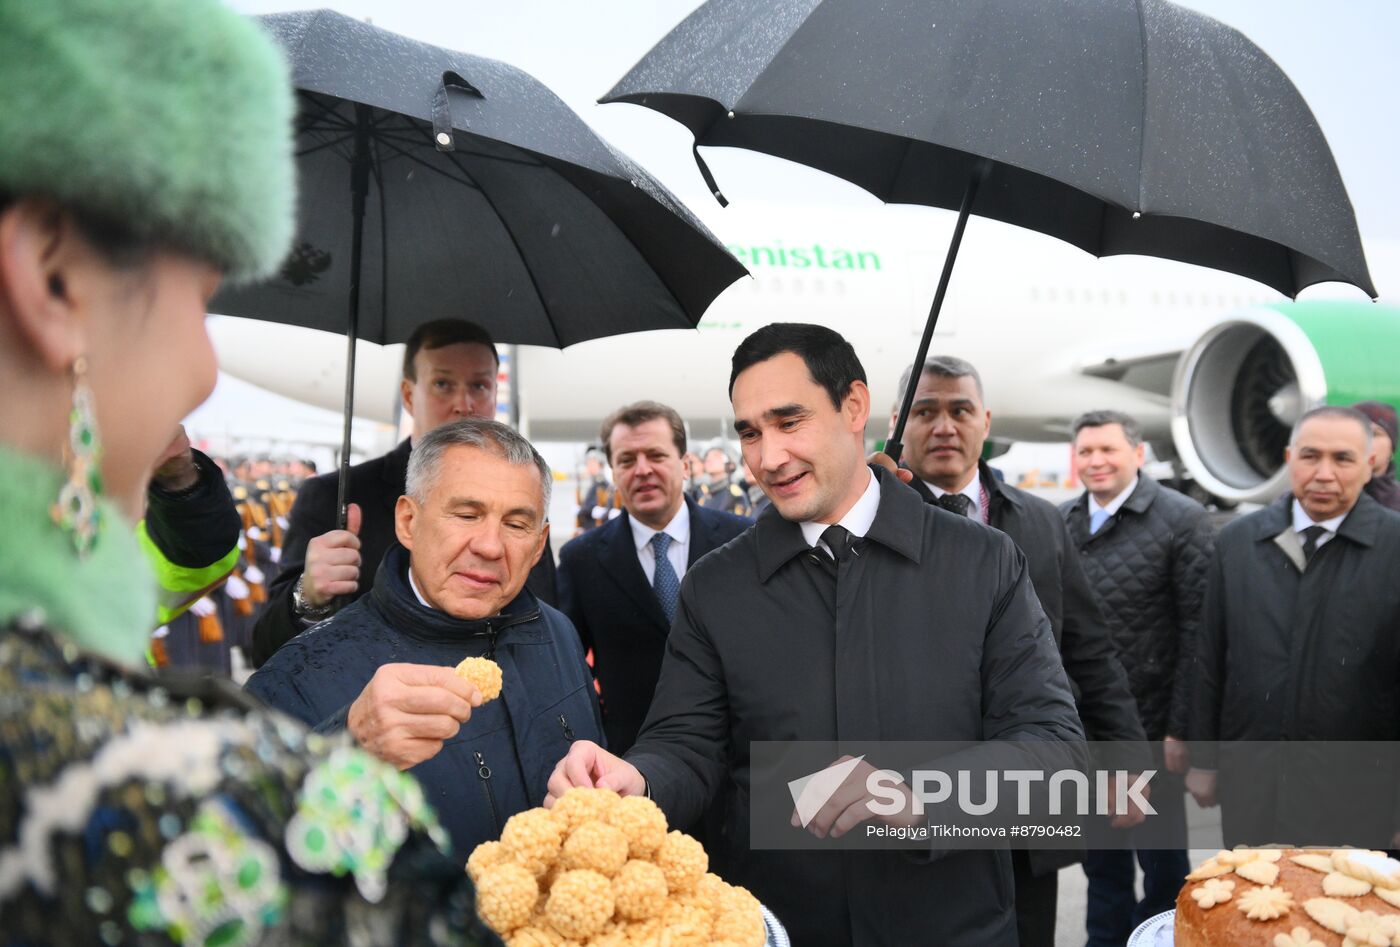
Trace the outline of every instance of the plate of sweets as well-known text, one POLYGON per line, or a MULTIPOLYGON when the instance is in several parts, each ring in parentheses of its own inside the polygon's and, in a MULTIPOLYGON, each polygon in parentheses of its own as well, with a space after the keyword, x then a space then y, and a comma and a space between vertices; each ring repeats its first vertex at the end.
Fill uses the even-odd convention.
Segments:
POLYGON ((708 870, 708 858, 701 843, 680 831, 669 830, 663 812, 645 797, 622 797, 609 789, 573 788, 550 809, 536 808, 517 813, 506 822, 499 840, 478 844, 465 866, 477 888, 477 913, 511 947, 635 947, 665 943, 675 947, 787 947, 788 940, 780 925, 748 890, 728 884, 708 870))

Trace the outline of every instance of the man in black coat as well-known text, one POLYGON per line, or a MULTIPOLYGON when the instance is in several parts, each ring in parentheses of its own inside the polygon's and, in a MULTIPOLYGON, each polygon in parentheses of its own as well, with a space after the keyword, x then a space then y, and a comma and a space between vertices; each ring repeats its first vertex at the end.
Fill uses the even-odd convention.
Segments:
POLYGON ((1146 452, 1135 420, 1120 412, 1094 411, 1074 421, 1074 463, 1086 493, 1061 507, 1073 542, 1100 603, 1156 759, 1152 804, 1160 815, 1149 838, 1140 830, 1119 846, 1088 852, 1084 868, 1089 881, 1086 921, 1090 947, 1121 946, 1140 922, 1172 907, 1190 866, 1184 845, 1185 807, 1181 776, 1186 770, 1186 722, 1192 663, 1214 534, 1203 506, 1139 473, 1146 452), (1134 853, 1144 875, 1142 900, 1136 899, 1134 853))
POLYGON ((1292 491, 1266 508, 1230 523, 1221 533, 1209 578, 1190 722, 1193 752, 1187 787, 1202 805, 1221 804, 1225 844, 1319 842, 1375 848, 1396 848, 1398 771, 1391 751, 1341 769, 1322 760, 1341 741, 1400 741, 1400 515, 1385 509, 1364 493, 1372 447, 1369 420, 1355 409, 1331 406, 1310 410, 1295 425, 1286 457, 1292 491), (1237 741, 1288 741, 1296 746, 1284 757, 1270 758, 1237 741))
MULTIPOLYGON (((280 568, 253 628, 251 661, 257 668, 288 640, 368 592, 386 552, 394 543, 394 509, 403 492, 412 443, 442 424, 460 417, 494 418, 499 355, 487 331, 465 320, 448 319, 423 323, 406 344, 401 391, 404 411, 413 418, 413 434, 388 454, 349 468, 347 529, 337 529, 338 471, 305 480, 292 509, 280 559, 280 568)), ((555 603, 554 560, 548 548, 531 574, 527 587, 544 602, 555 603)))
POLYGON ((575 626, 586 650, 591 650, 602 696, 604 726, 610 750, 621 755, 633 745, 651 703, 683 576, 701 557, 737 536, 753 521, 722 511, 707 509, 684 496, 686 431, 682 419, 673 408, 645 400, 619 409, 602 423, 601 438, 624 510, 622 515, 570 541, 561 549, 558 576, 560 607, 575 626), (657 555, 657 544, 664 544, 666 553, 657 555))
MULTIPOLYGON (((585 743, 575 743, 550 780, 551 798, 576 785, 603 785, 627 794, 649 793, 673 822, 692 822, 718 793, 724 800, 725 826, 709 853, 720 874, 751 889, 789 927, 794 943, 833 945, 937 944, 952 947, 1017 944, 1008 851, 793 851, 750 848, 752 742, 807 740, 1025 740, 1037 746, 1082 740, 1082 731, 1048 622, 1033 593, 1024 557, 1005 535, 926 504, 890 471, 865 465, 863 436, 871 408, 864 372, 848 342, 824 327, 774 323, 750 335, 735 352, 731 388, 735 425, 746 459, 773 503, 751 529, 695 565, 686 576, 654 699, 642 733, 625 760, 585 743)), ((861 761, 848 785, 857 795, 838 792, 805 826, 818 839, 855 829, 867 819, 900 826, 903 814, 874 815, 861 761)))
MULTIPOLYGON (((926 359, 905 429, 903 462, 915 475, 910 485, 928 502, 1008 533, 1027 559, 1032 585, 1050 621, 1088 739, 1132 745, 1137 749, 1109 762, 1136 775, 1151 767, 1151 760, 1128 682, 1064 522, 1053 504, 1000 482, 980 459, 992 424, 980 376, 972 364, 948 355, 926 359)), ((1058 868, 1080 861, 1080 853, 1069 849, 1018 851, 1011 853, 1015 872, 1017 922, 1021 947, 1054 947, 1058 868)), ((1114 815, 1114 824, 1125 827, 1142 822, 1144 815, 1135 810, 1114 815)), ((912 366, 901 380, 898 391, 904 393, 912 366)))

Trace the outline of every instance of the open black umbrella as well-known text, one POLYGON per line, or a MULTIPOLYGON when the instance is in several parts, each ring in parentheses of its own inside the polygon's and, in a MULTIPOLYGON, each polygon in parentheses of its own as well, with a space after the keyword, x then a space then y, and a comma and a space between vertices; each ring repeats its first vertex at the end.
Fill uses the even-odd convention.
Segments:
POLYGON ((261 17, 289 55, 301 107, 298 119, 299 228, 292 254, 278 277, 258 285, 228 288, 213 300, 210 311, 349 333, 341 505, 344 516, 356 337, 379 343, 403 341, 425 320, 455 315, 482 324, 499 341, 561 347, 592 338, 650 329, 695 327, 711 300, 746 271, 701 224, 653 178, 598 137, 578 116, 537 80, 506 64, 421 43, 326 10, 261 17))
MULTIPOLYGON (((600 101, 645 104, 687 125, 699 145, 739 146, 798 161, 852 181, 886 201, 958 208, 960 214, 916 362, 925 358, 969 211, 1062 238, 1095 255, 1144 254, 1199 264, 1253 278, 1291 296, 1317 281, 1348 281, 1375 297, 1349 200, 1324 137, 1298 91, 1272 61, 1237 30, 1161 0, 737 0, 710 0, 667 35, 600 101)), ((912 376, 889 449, 897 459, 906 418, 919 377, 912 376)), ((706 182, 720 196, 702 160, 706 182)))

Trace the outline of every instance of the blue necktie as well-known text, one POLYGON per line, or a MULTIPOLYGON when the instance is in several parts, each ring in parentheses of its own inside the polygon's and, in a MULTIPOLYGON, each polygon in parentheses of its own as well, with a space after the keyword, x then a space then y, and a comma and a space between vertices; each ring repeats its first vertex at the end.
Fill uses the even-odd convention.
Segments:
POLYGON ((1091 512, 1090 523, 1090 531, 1091 535, 1098 532, 1109 518, 1111 514, 1106 510, 1101 508, 1096 508, 1091 512))
POLYGON ((679 597, 680 585, 676 572, 668 557, 667 552, 673 540, 666 533, 655 533, 651 540, 655 561, 653 584, 655 594, 668 622, 673 621, 679 597))

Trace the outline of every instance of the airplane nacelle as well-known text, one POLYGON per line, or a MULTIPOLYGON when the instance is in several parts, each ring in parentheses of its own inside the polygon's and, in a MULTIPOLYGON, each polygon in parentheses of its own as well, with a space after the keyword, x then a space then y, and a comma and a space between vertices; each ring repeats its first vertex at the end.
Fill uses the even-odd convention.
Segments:
POLYGON ((1379 400, 1400 406, 1400 374, 1393 359, 1400 348, 1400 308, 1368 303, 1325 300, 1262 306, 1231 315, 1202 334, 1179 358, 1172 386, 1171 435, 1180 460, 1197 484, 1210 494, 1228 502, 1267 502, 1289 489, 1283 456, 1294 422, 1308 409, 1327 404, 1345 405, 1362 400, 1379 400))

